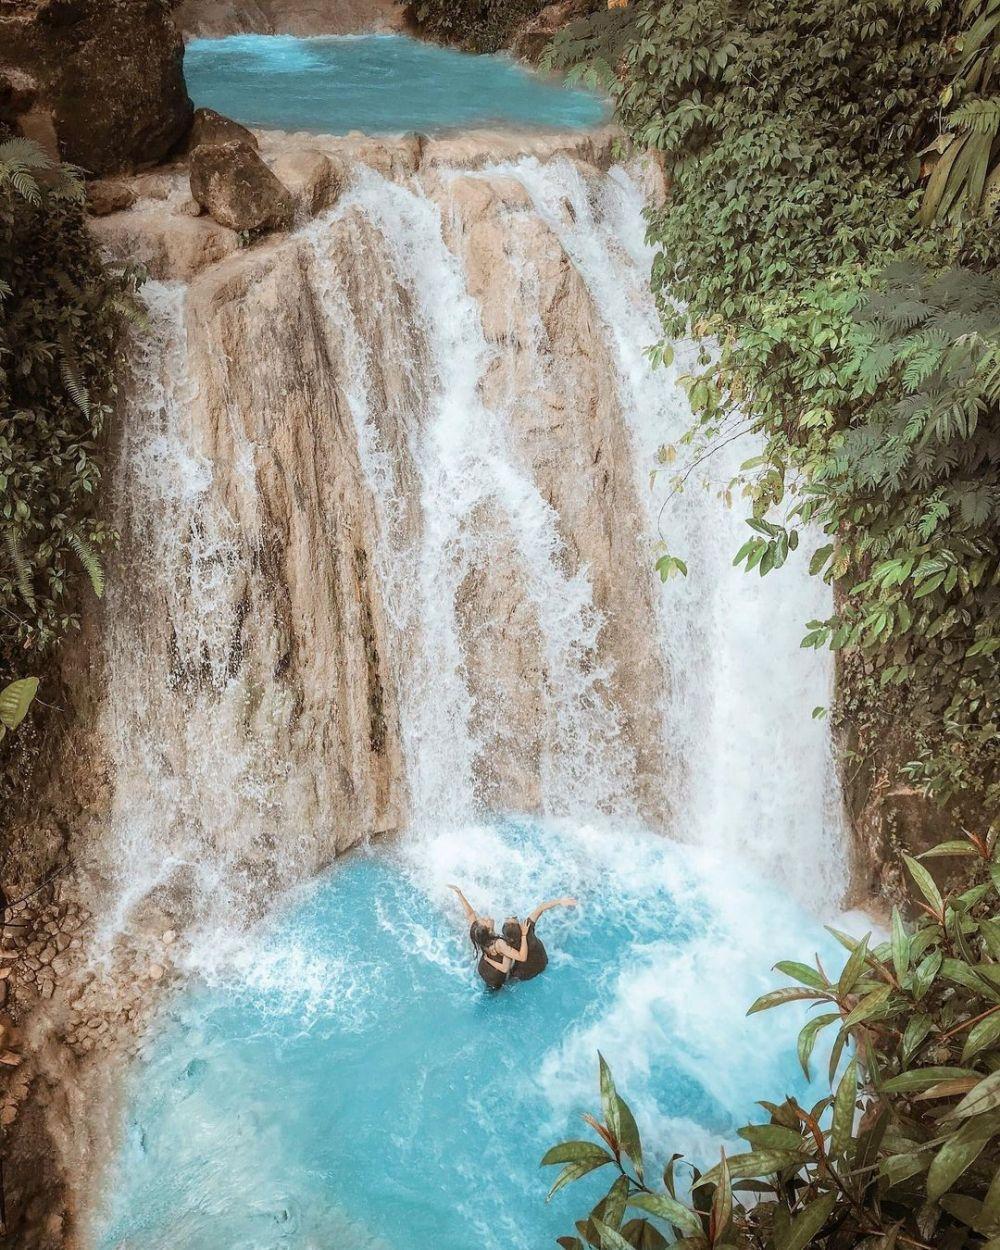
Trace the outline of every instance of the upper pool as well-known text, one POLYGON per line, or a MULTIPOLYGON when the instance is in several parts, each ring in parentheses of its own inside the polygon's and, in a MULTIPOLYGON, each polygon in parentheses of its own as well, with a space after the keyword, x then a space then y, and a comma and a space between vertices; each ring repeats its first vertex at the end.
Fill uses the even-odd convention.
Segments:
POLYGON ((217 39, 194 40, 186 46, 185 70, 189 91, 196 106, 209 107, 250 126, 331 134, 359 131, 375 135, 415 131, 427 133, 492 126, 586 128, 606 120, 606 104, 596 95, 540 78, 507 57, 469 55, 399 36, 304 37, 245 35, 217 39))

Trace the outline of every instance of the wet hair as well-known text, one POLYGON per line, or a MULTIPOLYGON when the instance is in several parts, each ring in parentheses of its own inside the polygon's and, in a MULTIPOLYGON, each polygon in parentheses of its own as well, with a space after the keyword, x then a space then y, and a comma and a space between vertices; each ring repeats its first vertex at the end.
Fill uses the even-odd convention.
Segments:
POLYGON ((522 926, 520 921, 516 919, 508 919, 503 926, 502 933, 503 939, 513 946, 519 946, 522 938, 522 926))
POLYGON ((474 946, 481 952, 485 953, 499 937, 488 925, 477 920, 470 926, 470 938, 474 946))

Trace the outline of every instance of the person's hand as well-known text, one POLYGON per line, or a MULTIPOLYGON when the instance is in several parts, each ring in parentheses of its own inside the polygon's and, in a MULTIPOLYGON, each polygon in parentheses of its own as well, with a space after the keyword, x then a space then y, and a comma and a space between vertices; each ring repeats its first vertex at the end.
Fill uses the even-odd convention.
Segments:
POLYGON ((578 899, 568 896, 561 899, 560 902, 563 906, 570 907, 574 907, 578 906, 578 899))
POLYGON ((447 888, 457 893, 461 893, 460 889, 457 885, 453 884, 448 884, 447 888))

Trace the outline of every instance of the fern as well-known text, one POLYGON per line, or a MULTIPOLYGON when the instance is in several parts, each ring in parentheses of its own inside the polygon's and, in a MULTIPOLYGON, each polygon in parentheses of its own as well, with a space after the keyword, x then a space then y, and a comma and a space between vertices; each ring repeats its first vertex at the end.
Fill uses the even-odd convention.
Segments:
POLYGON ((14 572, 14 579, 21 597, 27 607, 34 613, 37 609, 36 599, 33 586, 33 571, 23 552, 20 538, 13 530, 6 529, 4 535, 4 541, 14 572))
POLYGON ((89 395, 66 345, 64 345, 62 359, 60 365, 60 374, 67 392, 85 417, 89 419, 91 412, 89 395))
POLYGON ((67 535, 67 541, 77 555, 87 574, 94 592, 99 599, 103 597, 105 586, 105 579, 103 567, 98 554, 90 544, 79 535, 74 532, 67 535))

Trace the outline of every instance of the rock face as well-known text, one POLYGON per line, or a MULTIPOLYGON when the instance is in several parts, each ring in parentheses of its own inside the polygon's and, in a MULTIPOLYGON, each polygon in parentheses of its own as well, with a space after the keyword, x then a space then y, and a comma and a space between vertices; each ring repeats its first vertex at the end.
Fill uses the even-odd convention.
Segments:
POLYGON ((238 33, 285 33, 303 36, 393 30, 403 25, 402 5, 395 0, 182 0, 177 10, 176 19, 185 36, 214 37, 238 33))
POLYGON ((182 72, 182 43, 165 0, 7 0, 0 8, 0 117, 31 137, 56 144, 60 155, 94 175, 130 170, 159 161, 184 137, 192 116, 182 72))
POLYGON ((291 224, 294 208, 291 195, 256 152, 241 141, 218 144, 206 144, 196 148, 191 156, 190 183, 192 197, 221 225, 238 232, 286 228, 291 224))

